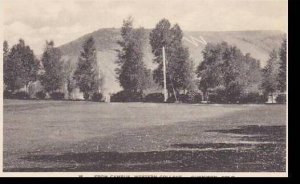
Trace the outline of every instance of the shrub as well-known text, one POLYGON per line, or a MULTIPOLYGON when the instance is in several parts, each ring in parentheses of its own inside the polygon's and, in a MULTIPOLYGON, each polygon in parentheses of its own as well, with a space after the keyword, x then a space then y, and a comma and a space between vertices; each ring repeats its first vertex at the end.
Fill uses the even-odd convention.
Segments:
POLYGON ((36 98, 41 99, 45 99, 46 95, 46 93, 42 91, 40 91, 35 94, 36 98))
POLYGON ((19 99, 30 99, 30 95, 26 92, 25 91, 22 91, 15 93, 14 98, 19 99))
POLYGON ((197 103, 201 103, 202 102, 202 98, 203 98, 201 93, 197 93, 194 97, 194 102, 197 103))
POLYGON ((264 96, 259 94, 260 93, 250 92, 252 93, 248 93, 241 96, 239 102, 242 103, 264 103, 265 101, 265 100, 264 96))
MULTIPOLYGON (((184 100, 185 96, 184 94, 180 94, 176 96, 177 98, 177 102, 182 102, 184 100)), ((176 99, 174 95, 173 95, 169 97, 166 102, 169 103, 175 103, 176 101, 176 99)))
POLYGON ((84 93, 83 97, 84 97, 85 100, 88 100, 89 98, 89 94, 88 93, 84 93))
POLYGON ((199 93, 194 91, 190 91, 185 95, 181 97, 184 97, 180 99, 182 102, 187 103, 201 103, 202 99, 202 95, 199 93))
POLYGON ((92 101, 99 102, 103 101, 102 100, 103 95, 101 93, 97 92, 95 92, 92 96, 92 101))
POLYGON ((214 89, 208 91, 208 102, 211 103, 222 103, 220 104, 226 103, 228 102, 226 96, 227 98, 226 93, 226 91, 224 87, 218 87, 214 89))
POLYGON ((3 94, 3 98, 6 99, 13 99, 14 98, 14 94, 10 91, 6 90, 4 90, 3 94))
POLYGON ((64 99, 64 93, 60 92, 54 92, 50 94, 51 99, 56 100, 60 100, 64 99))
POLYGON ((169 97, 168 98, 166 102, 169 103, 174 103, 176 100, 174 95, 173 95, 169 97))
POLYGON ((121 99, 121 93, 119 92, 116 93, 111 95, 110 100, 112 102, 121 102, 122 97, 121 99))
POLYGON ((143 101, 142 95, 141 93, 137 93, 128 91, 121 91, 117 93, 112 95, 110 101, 113 102, 139 102, 143 101))
MULTIPOLYGON (((180 102, 185 103, 200 103, 202 101, 202 97, 200 93, 192 91, 191 91, 186 94, 180 94, 177 96, 177 100, 180 102)), ((167 100, 168 103, 174 103, 176 100, 174 95, 170 97, 167 100)))
POLYGON ((142 102, 143 99, 143 95, 140 93, 129 93, 128 103, 129 102, 142 102))
POLYGON ((276 98, 276 102, 281 104, 285 104, 286 102, 286 94, 279 94, 276 98))
POLYGON ((161 93, 152 93, 147 95, 146 95, 143 100, 145 102, 149 102, 160 103, 164 102, 164 95, 161 93))
POLYGON ((227 103, 226 96, 225 97, 225 92, 221 91, 217 92, 211 93, 208 95, 209 102, 212 103, 227 103))
POLYGON ((177 99, 178 101, 183 103, 187 103, 188 99, 188 96, 185 94, 179 94, 177 97, 177 99))
POLYGON ((222 89, 220 89, 216 92, 219 94, 225 97, 224 102, 225 103, 239 103, 240 101, 240 99, 242 95, 242 90, 241 86, 236 83, 232 83, 234 84, 229 85, 227 89, 226 90, 222 89))

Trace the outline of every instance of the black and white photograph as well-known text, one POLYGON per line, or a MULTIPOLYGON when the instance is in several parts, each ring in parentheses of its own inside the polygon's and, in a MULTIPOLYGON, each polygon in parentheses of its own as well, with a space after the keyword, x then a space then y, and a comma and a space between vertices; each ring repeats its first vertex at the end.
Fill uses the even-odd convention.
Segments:
POLYGON ((180 177, 211 176, 288 177, 288 110, 287 106, 288 40, 288 0, 0 0, 2 53, 1 57, 1 119, 0 149, 1 155, 0 176, 28 176, 119 177, 180 177))

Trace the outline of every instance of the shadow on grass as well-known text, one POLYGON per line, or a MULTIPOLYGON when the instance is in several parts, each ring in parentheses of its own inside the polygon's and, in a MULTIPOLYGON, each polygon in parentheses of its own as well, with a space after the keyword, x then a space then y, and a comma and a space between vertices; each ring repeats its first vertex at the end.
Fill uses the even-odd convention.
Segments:
POLYGON ((199 144, 178 144, 170 145, 170 150, 160 151, 138 152, 98 152, 76 153, 66 153, 59 155, 29 155, 21 159, 33 162, 56 163, 62 163, 66 167, 36 168, 24 168, 4 169, 4 171, 15 172, 49 172, 53 171, 60 172, 68 172, 83 171, 87 172, 98 171, 107 171, 124 172, 137 171, 142 172, 146 171, 183 172, 264 172, 285 172, 285 126, 245 126, 237 129, 223 130, 214 130, 215 132, 240 134, 245 135, 254 134, 259 136, 251 137, 246 136, 241 138, 245 140, 261 142, 267 140, 273 143, 251 144, 217 143, 199 144), (222 148, 230 148, 225 150, 222 148), (263 139, 258 137, 264 137, 263 139))
POLYGON ((220 130, 211 130, 207 132, 211 132, 227 133, 236 134, 240 134, 241 136, 241 140, 250 141, 256 141, 260 142, 267 141, 276 142, 280 142, 285 143, 286 137, 286 126, 263 126, 253 125, 249 125, 247 126, 242 126, 236 129, 220 130), (250 135, 255 135, 253 136, 250 135))

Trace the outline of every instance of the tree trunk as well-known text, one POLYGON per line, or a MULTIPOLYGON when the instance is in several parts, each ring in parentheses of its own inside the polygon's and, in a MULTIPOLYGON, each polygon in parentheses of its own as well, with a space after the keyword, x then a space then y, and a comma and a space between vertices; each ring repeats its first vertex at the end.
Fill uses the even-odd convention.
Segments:
POLYGON ((175 99, 176 103, 178 101, 176 93, 177 93, 174 88, 173 81, 171 79, 171 84, 173 91, 173 92, 175 99))
POLYGON ((70 90, 69 92, 68 90, 68 98, 69 100, 72 99, 71 94, 70 90))
POLYGON ((207 101, 206 94, 208 92, 204 91, 203 92, 202 97, 202 101, 207 101))
POLYGON ((84 92, 83 94, 84 96, 84 100, 88 100, 90 95, 89 94, 88 92, 84 92))
POLYGON ((28 83, 26 83, 25 86, 25 92, 28 93, 28 83))

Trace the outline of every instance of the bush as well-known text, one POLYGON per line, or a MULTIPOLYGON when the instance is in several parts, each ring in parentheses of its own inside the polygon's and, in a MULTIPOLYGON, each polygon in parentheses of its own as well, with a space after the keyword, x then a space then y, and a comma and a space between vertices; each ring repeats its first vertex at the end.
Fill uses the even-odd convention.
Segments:
MULTIPOLYGON (((173 95, 169 97, 168 98, 166 102, 169 103, 175 103, 176 101, 176 99, 174 95, 173 95)), ((185 96, 181 94, 176 96, 177 98, 177 102, 181 102, 181 99, 185 98, 183 97, 185 96)))
POLYGON ((112 94, 110 97, 110 102, 120 102, 121 96, 119 91, 118 93, 112 94))
POLYGON ((208 99, 210 103, 219 103, 224 104, 222 103, 227 103, 226 94, 225 96, 225 91, 221 90, 218 90, 218 91, 211 93, 208 95, 208 99))
POLYGON ((160 103, 164 102, 164 95, 161 93, 152 93, 147 95, 146 95, 143 100, 145 102, 149 102, 160 103))
POLYGON ((239 102, 242 103, 264 103, 266 100, 264 96, 259 94, 260 93, 251 92, 253 93, 248 93, 241 96, 239 102))
POLYGON ((3 98, 6 99, 13 99, 14 98, 14 94, 10 91, 6 90, 4 90, 3 94, 3 98))
POLYGON ((177 97, 177 99, 179 102, 186 103, 188 102, 188 96, 185 94, 179 94, 177 97))
POLYGON ((51 99, 56 100, 60 100, 64 99, 64 93, 60 92, 54 92, 50 94, 51 99))
POLYGON ((168 98, 166 102, 169 103, 175 103, 176 100, 174 95, 172 95, 172 96, 168 98))
POLYGON ((26 92, 25 91, 22 91, 15 93, 14 98, 19 99, 30 99, 30 95, 26 92))
POLYGON ((219 103, 221 104, 228 103, 226 96, 226 91, 224 87, 215 87, 217 88, 208 91, 208 99, 207 99, 209 103, 219 103))
POLYGON ((40 91, 35 94, 36 98, 41 99, 45 99, 46 95, 46 93, 42 91, 40 91))
POLYGON ((286 94, 279 94, 276 98, 276 102, 281 104, 285 104, 286 102, 286 94))
POLYGON ((185 95, 181 97, 184 97, 180 99, 182 102, 187 103, 201 103, 202 99, 202 95, 199 93, 194 91, 190 91, 185 95))
MULTIPOLYGON (((202 97, 200 93, 194 92, 189 92, 186 94, 180 94, 177 96, 177 100, 180 102, 185 103, 200 103, 202 99, 202 97)), ((167 100, 168 103, 174 103, 176 100, 174 95, 170 97, 167 100)))
POLYGON ((103 95, 101 93, 97 92, 95 92, 92 96, 92 101, 99 102, 103 101, 102 100, 103 95))
POLYGON ((89 98, 89 94, 88 93, 84 93, 83 97, 84 97, 85 100, 88 100, 89 98))
POLYGON ((136 93, 128 91, 121 91, 117 93, 112 95, 110 101, 113 102, 139 102, 143 101, 143 98, 141 93, 136 93))
POLYGON ((229 85, 227 89, 226 90, 220 89, 216 92, 220 93, 220 94, 225 96, 225 103, 230 103, 231 105, 231 103, 235 104, 240 102, 240 99, 242 95, 242 90, 241 86, 236 83, 229 85))

